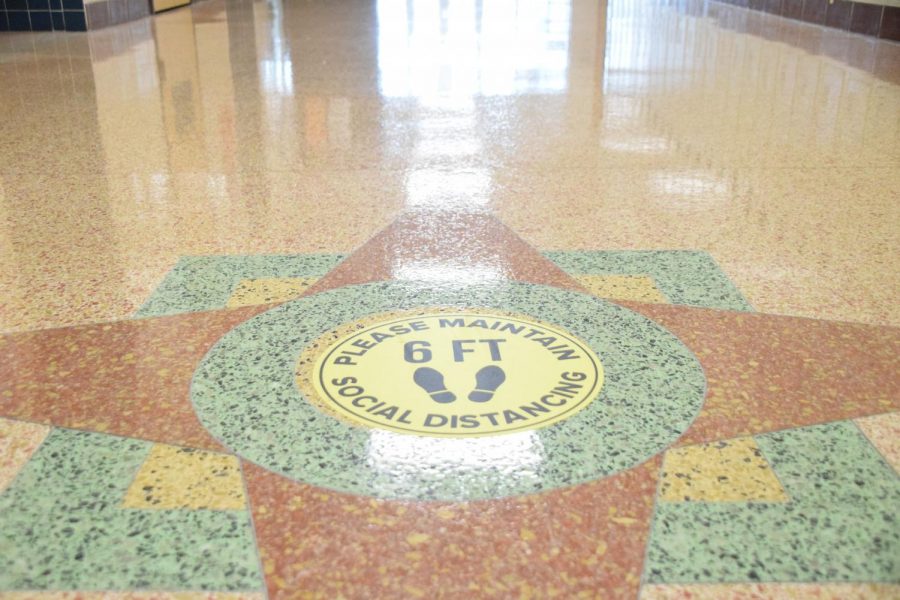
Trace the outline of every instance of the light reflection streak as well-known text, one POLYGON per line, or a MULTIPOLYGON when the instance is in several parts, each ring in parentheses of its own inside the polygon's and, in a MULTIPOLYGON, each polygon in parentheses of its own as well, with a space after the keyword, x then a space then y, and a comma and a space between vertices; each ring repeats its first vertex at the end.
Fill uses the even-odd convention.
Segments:
POLYGON ((378 64, 380 92, 384 98, 415 98, 424 113, 417 120, 418 135, 412 154, 417 163, 406 177, 407 206, 417 209, 483 210, 489 202, 492 183, 491 173, 485 168, 472 168, 472 163, 479 161, 485 145, 480 137, 483 126, 476 118, 476 97, 517 95, 525 93, 563 93, 567 90, 571 18, 571 0, 379 0, 377 4, 378 26, 378 64), (441 162, 443 170, 428 169, 436 160, 441 162))
POLYGON ((378 0, 377 7, 379 29, 378 60, 380 91, 384 97, 414 97, 427 102, 442 99, 534 93, 558 93, 567 90, 571 5, 568 0, 492 0, 484 3, 473 0, 449 1, 443 11, 441 0, 378 0))
POLYGON ((459 261, 439 259, 418 259, 413 262, 399 262, 394 268, 392 273, 394 280, 462 285, 483 284, 507 279, 507 275, 499 263, 495 264, 483 261, 475 263, 464 260, 459 261))
POLYGON ((269 31, 269 43, 267 48, 262 48, 260 53, 263 58, 260 61, 260 77, 263 90, 268 93, 281 96, 294 96, 293 65, 288 45, 283 34, 284 21, 283 6, 281 2, 273 2, 267 5, 272 14, 267 18, 270 22, 269 31))
MULTIPOLYGON (((491 177, 487 169, 476 169, 452 172, 428 169, 419 169, 410 172, 406 179, 407 205, 412 208, 438 209, 451 207, 457 210, 477 209, 488 202, 491 186, 491 177)), ((437 143, 435 140, 425 143, 437 143)))
POLYGON ((373 429, 369 435, 366 459, 371 468, 394 476, 409 472, 418 478, 427 477, 429 473, 439 474, 451 471, 464 475, 490 472, 499 478, 514 477, 519 480, 532 479, 537 483, 541 478, 539 470, 544 454, 543 444, 538 434, 532 431, 476 438, 438 438, 399 434, 373 429))

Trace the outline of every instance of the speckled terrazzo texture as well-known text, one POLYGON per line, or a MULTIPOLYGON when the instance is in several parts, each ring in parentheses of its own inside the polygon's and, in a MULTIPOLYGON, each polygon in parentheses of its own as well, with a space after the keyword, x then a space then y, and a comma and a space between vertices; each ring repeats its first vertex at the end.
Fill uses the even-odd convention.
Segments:
POLYGON ((42 425, 0 418, 0 494, 11 484, 21 469, 28 461, 49 433, 50 428, 42 425))
POLYGON ((28 592, 7 592, 3 593, 4 600, 265 600, 265 595, 261 592, 186 592, 148 591, 112 592, 108 591, 94 592, 88 592, 82 591, 70 592, 30 591, 28 592))
POLYGON ((292 278, 266 278, 244 279, 239 282, 226 302, 226 308, 235 308, 239 307, 282 302, 296 298, 304 294, 312 284, 318 281, 317 277, 296 277, 292 278))
POLYGON ((600 297, 613 300, 627 300, 643 302, 664 303, 669 303, 669 301, 656 285, 652 277, 644 275, 574 275, 573 277, 589 292, 600 297))
POLYGON ((900 503, 900 480, 852 422, 839 422, 760 435, 754 438, 791 498, 788 503, 720 503, 690 502, 657 504, 645 570, 648 581, 660 583, 743 582, 752 581, 797 582, 862 581, 896 583, 900 577, 900 525, 896 518, 896 508, 900 503))
MULTIPOLYGON (((322 2, 206 0, 179 10, 87 34, 0 34, 0 101, 4 144, 0 144, 0 329, 30 329, 124 318, 144 302, 180 256, 327 253, 356 249, 402 210, 432 214, 434 225, 418 233, 394 227, 317 289, 367 279, 427 279, 430 285, 515 279, 562 287, 576 285, 515 236, 544 249, 687 249, 708 251, 755 308, 767 313, 900 325, 897 260, 900 47, 702 0, 481 2, 450 0, 322 2), (480 212, 501 218, 512 230, 459 215, 480 212)), ((246 463, 246 478, 271 600, 296 597, 343 598, 637 598, 662 453, 641 465, 589 483, 532 495, 466 503, 380 501, 318 489, 246 463)), ((711 397, 680 444, 697 444, 837 419, 858 419, 898 410, 898 331, 805 320, 646 305, 638 309, 680 336, 704 364, 711 397)), ((244 309, 0 338, 0 415, 129 435, 150 441, 222 450, 196 419, 189 401, 189 381, 201 357, 226 332, 255 313, 244 309)), ((765 589, 789 598, 797 588, 765 589)))
POLYGON ((295 255, 212 256, 196 256, 182 257, 144 304, 135 313, 136 318, 224 308, 243 280, 282 278, 317 278, 328 272, 345 257, 341 254, 299 254, 295 255))
POLYGON ((660 458, 656 457, 637 467, 594 482, 544 493, 496 500, 458 503, 381 501, 359 496, 349 496, 296 482, 251 464, 244 465, 258 542, 271 598, 291 598, 295 589, 308 589, 325 598, 413 598, 440 595, 450 598, 518 598, 585 597, 636 598, 660 458))
POLYGON ((855 420, 856 424, 897 473, 900 474, 900 411, 881 415, 875 415, 855 420))
MULTIPOLYGON (((134 316, 142 317, 287 301, 304 293, 309 286, 344 259, 344 255, 311 254, 282 256, 221 256, 183 257, 134 316)), ((548 258, 571 274, 590 292, 604 298, 680 304, 737 310, 753 310, 709 256, 705 252, 656 250, 644 252, 626 251, 557 251, 544 253, 548 258)))
POLYGON ((691 502, 695 501, 712 502, 747 501, 779 502, 789 500, 777 477, 753 438, 738 438, 711 443, 671 449, 665 454, 659 494, 660 500, 666 502, 691 502))
MULTIPOLYGON (((746 294, 750 289, 766 311, 899 323, 895 299, 896 275, 885 272, 895 253, 896 198, 897 136, 897 45, 821 29, 714 3, 612 3, 604 13, 596 3, 572 2, 570 15, 551 25, 560 37, 551 45, 525 35, 518 68, 504 69, 494 96, 481 95, 496 79, 497 54, 442 53, 438 41, 456 40, 453 29, 435 32, 428 47, 412 51, 419 29, 383 30, 372 7, 298 6, 289 11, 235 12, 218 0, 170 15, 115 28, 84 34, 3 34, 3 106, 8 107, 7 144, 0 150, 6 219, 0 233, 0 285, 6 302, 0 327, 28 327, 125 316, 139 304, 177 256, 186 254, 345 251, 361 243, 402 205, 488 206, 541 248, 703 248, 712 252, 746 294), (261 47, 283 46, 291 57, 291 78, 267 78, 273 57, 253 51, 254 43, 231 32, 265 22, 255 34, 261 47), (636 65, 627 51, 642 44, 648 50, 636 65), (197 50, 187 61, 179 52, 188 39, 197 50), (442 81, 447 69, 472 76, 442 81), (711 56, 706 50, 722 39, 727 47, 711 56), (606 36, 598 26, 602 14, 614 34, 606 36), (783 64, 794 76, 775 81, 783 64), (376 60, 381 48, 397 60, 376 60), (626 64, 635 67, 635 77, 622 76, 626 64), (335 52, 323 62, 324 46, 335 52)), ((493 29, 470 30, 472 43, 487 44, 493 29)), ((498 8, 498 23, 516 22, 498 8)))
POLYGON ((697 355, 707 376, 709 391, 702 410, 688 431, 677 443, 683 445, 727 439, 770 431, 879 414, 900 409, 900 380, 897 376, 897 357, 900 352, 900 329, 799 318, 641 303, 621 303, 652 319, 677 336, 697 355))
MULTIPOLYGON (((245 461, 243 465, 269 592, 273 598, 291 597, 298 588, 326 597, 370 595, 373 585, 387 597, 405 597, 438 589, 458 595, 597 595, 636 598, 662 454, 641 465, 592 482, 533 495, 465 503, 383 501, 347 495, 294 481, 245 461)), ((897 410, 896 358, 899 332, 888 328, 678 306, 622 302, 674 332, 696 353, 708 376, 709 395, 701 414, 677 444, 707 442, 833 419, 853 419, 897 410)), ((56 424, 74 423, 175 444, 223 449, 198 422, 189 403, 189 381, 204 353, 225 333, 268 307, 250 307, 0 337, 0 395, 4 414, 56 424)), ((488 287, 505 276, 578 289, 574 281, 493 219, 477 215, 406 216, 377 236, 314 285, 320 292, 353 282, 427 276, 426 289, 439 289, 448 281, 489 276, 488 287)))
POLYGON ((126 590, 130 589, 252 591, 260 589, 261 581, 253 545, 249 515, 244 511, 174 510, 128 510, 119 507, 133 478, 150 451, 151 443, 93 433, 54 429, 11 487, 0 498, 0 590, 33 589, 68 590, 126 590))
POLYGON ((396 220, 356 250, 312 287, 315 292, 349 285, 390 280, 411 281, 433 286, 489 283, 510 280, 534 283, 579 291, 584 291, 569 275, 526 243, 514 231, 489 213, 442 209, 434 210, 423 211, 409 210, 399 215, 396 220))
POLYGON ((753 311, 752 307, 723 272, 708 253, 700 251, 674 250, 617 250, 613 251, 549 251, 542 254, 572 275, 648 275, 668 300, 674 304, 743 311, 753 311))
POLYGON ((194 313, 156 319, 145 319, 33 332, 16 333, 0 336, 0 408, 3 416, 66 427, 113 433, 120 435, 205 449, 223 450, 200 424, 189 401, 188 386, 197 363, 222 334, 262 310, 256 306, 228 311, 194 313))
POLYGON ((856 583, 848 584, 796 584, 766 583, 764 584, 704 584, 682 585, 668 584, 646 585, 641 588, 640 600, 894 600, 900 596, 900 585, 856 583))
POLYGON ((265 600, 265 595, 261 592, 252 593, 230 592, 184 592, 148 591, 112 592, 108 591, 92 592, 79 591, 73 592, 30 591, 26 592, 7 592, 3 593, 4 600, 265 600))
POLYGON ((213 434, 241 456, 301 481, 343 491, 388 498, 468 500, 541 491, 597 478, 634 466, 662 450, 687 428, 702 404, 706 383, 697 360, 676 338, 634 313, 591 296, 543 286, 519 283, 439 288, 388 282, 347 287, 296 300, 256 317, 232 330, 213 348, 197 369, 190 392, 200 418, 213 434), (295 368, 302 350, 328 330, 367 315, 425 306, 458 306, 501 310, 535 316, 565 329, 587 342, 603 361, 606 381, 598 399, 572 417, 540 431, 528 431, 489 438, 452 439, 411 436, 353 427, 313 408, 301 395, 294 382, 295 368), (252 398, 254 402, 238 403, 235 399, 252 398))
POLYGON ((122 501, 122 508, 149 509, 181 509, 242 510, 247 508, 238 460, 233 456, 155 443, 137 472, 122 501))

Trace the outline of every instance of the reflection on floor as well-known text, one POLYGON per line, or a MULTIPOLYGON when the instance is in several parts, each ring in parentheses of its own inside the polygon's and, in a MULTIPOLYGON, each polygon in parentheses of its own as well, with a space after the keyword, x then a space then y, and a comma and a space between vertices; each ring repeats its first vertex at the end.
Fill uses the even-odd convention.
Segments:
POLYGON ((894 598, 900 596, 900 407, 896 173, 900 157, 900 46, 715 3, 556 0, 307 2, 208 0, 186 9, 88 34, 0 35, 0 131, 0 415, 0 597, 68 599, 457 598, 894 598))

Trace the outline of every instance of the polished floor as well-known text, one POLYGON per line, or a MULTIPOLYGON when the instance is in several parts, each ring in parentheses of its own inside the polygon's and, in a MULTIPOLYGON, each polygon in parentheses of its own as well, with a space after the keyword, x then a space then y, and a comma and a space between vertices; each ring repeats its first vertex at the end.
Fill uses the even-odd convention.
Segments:
POLYGON ((900 45, 709 1, 617 0, 205 0, 189 8, 90 33, 0 33, 0 521, 0 599, 421 598, 900 599, 900 268, 900 45))

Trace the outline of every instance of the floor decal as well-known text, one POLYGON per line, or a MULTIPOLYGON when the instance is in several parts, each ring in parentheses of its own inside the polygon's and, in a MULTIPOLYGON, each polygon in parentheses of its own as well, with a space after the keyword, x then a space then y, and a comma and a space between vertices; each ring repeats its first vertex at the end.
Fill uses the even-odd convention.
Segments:
POLYGON ((600 360, 586 343, 547 323, 497 312, 435 312, 398 318, 394 313, 372 320, 363 331, 353 324, 334 344, 319 351, 312 373, 313 399, 317 398, 356 425, 431 436, 467 437, 537 429, 574 415, 592 401, 602 387, 603 371, 600 360))

